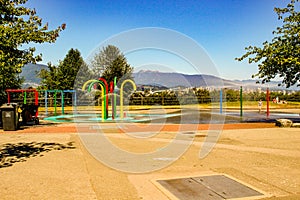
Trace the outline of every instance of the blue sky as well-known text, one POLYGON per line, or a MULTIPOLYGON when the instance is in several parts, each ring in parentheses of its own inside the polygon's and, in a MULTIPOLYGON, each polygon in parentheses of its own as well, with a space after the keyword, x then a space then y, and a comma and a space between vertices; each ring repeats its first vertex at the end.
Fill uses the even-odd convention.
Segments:
MULTIPOLYGON (((241 62, 235 61, 234 58, 243 55, 245 46, 256 45, 260 46, 266 40, 270 41, 273 37, 272 32, 281 23, 277 19, 277 14, 273 11, 274 7, 285 7, 291 0, 173 0, 149 1, 143 0, 126 0, 122 1, 100 0, 28 0, 27 6, 36 8, 37 14, 42 18, 44 23, 49 22, 49 28, 54 28, 63 23, 67 23, 67 28, 62 32, 56 43, 50 44, 42 44, 34 45, 37 49, 37 53, 42 53, 44 59, 41 63, 45 64, 49 62, 56 64, 63 59, 70 48, 77 48, 85 59, 104 41, 113 36, 132 29, 147 27, 156 27, 174 30, 190 38, 199 44, 207 53, 215 64, 218 74, 215 74, 227 79, 250 79, 251 75, 257 72, 257 65, 249 65, 247 61, 241 62)), ((175 71, 192 74, 194 71, 185 66, 186 62, 181 60, 157 51, 155 52, 143 51, 134 55, 132 54, 125 55, 132 66, 141 69, 149 63, 157 63, 161 65, 167 65, 167 68, 171 68, 175 71)))

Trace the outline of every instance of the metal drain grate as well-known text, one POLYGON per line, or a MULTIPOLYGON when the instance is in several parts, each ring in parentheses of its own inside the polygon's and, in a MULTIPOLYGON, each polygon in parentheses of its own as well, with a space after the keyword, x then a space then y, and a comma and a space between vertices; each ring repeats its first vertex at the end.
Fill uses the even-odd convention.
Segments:
POLYGON ((253 197, 262 196, 263 194, 249 187, 226 176, 222 175, 214 175, 210 176, 193 177, 176 179, 162 180, 156 181, 168 190, 180 200, 197 200, 201 199, 206 200, 216 200, 238 198, 253 197))

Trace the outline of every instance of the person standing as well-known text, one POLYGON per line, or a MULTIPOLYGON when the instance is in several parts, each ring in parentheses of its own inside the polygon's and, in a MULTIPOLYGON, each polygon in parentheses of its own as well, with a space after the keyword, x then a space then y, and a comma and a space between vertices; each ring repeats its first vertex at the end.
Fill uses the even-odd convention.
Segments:
POLYGON ((260 99, 258 103, 259 114, 260 112, 261 114, 262 104, 262 100, 260 99))

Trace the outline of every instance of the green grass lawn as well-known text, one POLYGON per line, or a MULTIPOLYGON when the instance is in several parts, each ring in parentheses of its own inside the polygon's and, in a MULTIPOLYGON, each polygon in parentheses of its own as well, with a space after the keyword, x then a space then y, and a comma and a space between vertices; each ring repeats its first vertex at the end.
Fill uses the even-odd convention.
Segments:
MULTIPOLYGON (((271 102, 269 103, 270 109, 300 109, 300 102, 289 102, 286 104, 278 104, 271 102)), ((244 101, 243 104, 243 109, 254 109, 258 108, 258 102, 252 101, 244 101)), ((232 109, 236 108, 240 108, 240 102, 225 102, 227 103, 223 103, 223 107, 226 108, 232 109)), ((267 106, 267 102, 263 102, 263 107, 265 107, 267 106)))

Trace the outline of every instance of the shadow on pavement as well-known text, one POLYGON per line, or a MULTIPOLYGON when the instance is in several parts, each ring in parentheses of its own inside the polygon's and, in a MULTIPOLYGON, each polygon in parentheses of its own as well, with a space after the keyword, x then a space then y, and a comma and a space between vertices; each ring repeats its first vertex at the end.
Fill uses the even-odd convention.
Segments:
POLYGON ((24 162, 31 157, 39 156, 43 156, 43 154, 42 153, 51 151, 55 150, 74 149, 73 142, 70 142, 66 144, 54 143, 48 142, 50 143, 42 142, 31 142, 29 143, 9 143, 5 144, 0 147, 0 168, 9 167, 13 165, 14 163, 19 162, 24 162))

